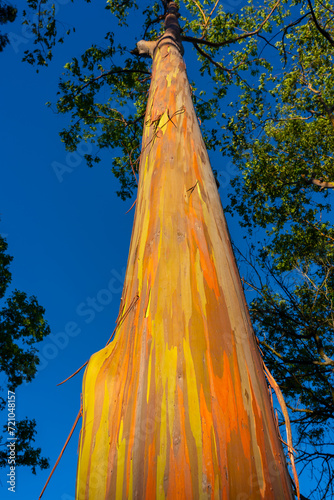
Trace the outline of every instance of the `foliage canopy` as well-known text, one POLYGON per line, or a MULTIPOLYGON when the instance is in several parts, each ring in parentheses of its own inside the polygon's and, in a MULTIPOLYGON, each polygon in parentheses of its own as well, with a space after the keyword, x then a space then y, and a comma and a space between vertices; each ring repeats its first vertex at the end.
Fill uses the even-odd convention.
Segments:
MULTIPOLYGON (((11 280, 10 264, 13 258, 7 252, 7 241, 0 235, 0 299, 3 303, 0 312, 0 349, 1 353, 0 364, 1 383, 0 387, 2 392, 13 391, 24 382, 31 382, 35 375, 39 361, 35 344, 41 340, 50 333, 50 329, 44 318, 45 311, 43 307, 39 305, 35 297, 28 297, 26 293, 15 290, 5 299, 5 295, 11 280)), ((30 466, 35 475, 37 465, 42 469, 48 468, 49 464, 48 459, 41 456, 41 448, 33 448, 36 432, 36 423, 34 419, 30 420, 26 418, 16 422, 15 429, 16 444, 16 465, 30 466)), ((8 451, 6 445, 8 434, 8 424, 3 427, 3 436, 0 436, 0 445, 5 448, 0 450, 0 467, 7 467, 8 451)), ((7 406, 7 397, 0 396, 0 410, 4 411, 7 406)))

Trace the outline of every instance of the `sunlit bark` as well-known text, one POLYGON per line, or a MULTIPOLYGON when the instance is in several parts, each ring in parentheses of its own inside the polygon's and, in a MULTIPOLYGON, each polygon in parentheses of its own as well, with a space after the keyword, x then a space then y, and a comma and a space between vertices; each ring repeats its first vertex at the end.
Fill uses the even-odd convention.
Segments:
POLYGON ((170 13, 167 35, 160 40, 154 52, 153 71, 144 127, 137 204, 120 314, 128 313, 118 330, 114 341, 91 358, 84 376, 83 397, 83 419, 77 476, 77 499, 208 499, 292 499, 290 482, 273 415, 260 357, 252 330, 219 196, 193 106, 184 63, 173 29, 174 16, 170 13))

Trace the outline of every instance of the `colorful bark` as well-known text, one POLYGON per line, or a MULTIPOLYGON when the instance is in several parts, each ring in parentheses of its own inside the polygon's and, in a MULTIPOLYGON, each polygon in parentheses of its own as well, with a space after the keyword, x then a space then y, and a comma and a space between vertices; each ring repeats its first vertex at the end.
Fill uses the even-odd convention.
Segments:
POLYGON ((173 38, 161 39, 154 54, 152 79, 144 127, 137 204, 121 307, 121 316, 137 300, 120 326, 112 343, 91 357, 85 373, 83 389, 83 419, 77 476, 76 499, 222 499, 290 499, 292 495, 281 444, 278 437, 258 349, 254 338, 219 196, 193 106, 184 62, 173 38))

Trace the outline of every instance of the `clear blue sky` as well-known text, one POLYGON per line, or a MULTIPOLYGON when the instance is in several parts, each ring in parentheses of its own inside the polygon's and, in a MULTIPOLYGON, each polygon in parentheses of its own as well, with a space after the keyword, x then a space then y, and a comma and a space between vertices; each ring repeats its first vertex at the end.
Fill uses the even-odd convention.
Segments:
MULTIPOLYGON (((54 114, 44 103, 56 100, 57 84, 65 64, 74 56, 78 57, 92 42, 103 45, 106 31, 116 31, 128 40, 134 30, 120 32, 116 22, 108 12, 103 10, 104 0, 95 0, 91 5, 81 2, 72 3, 68 0, 55 0, 58 18, 66 27, 76 26, 76 33, 65 39, 65 44, 55 49, 55 57, 49 68, 41 69, 38 75, 31 66, 21 62, 24 50, 32 48, 32 42, 18 22, 8 28, 16 37, 17 43, 7 48, 0 56, 2 70, 0 107, 1 121, 0 231, 7 239, 10 253, 14 258, 11 268, 13 275, 12 286, 35 296, 46 309, 46 317, 53 333, 40 344, 41 363, 39 371, 34 381, 18 388, 16 393, 17 419, 36 418, 38 433, 36 443, 53 466, 72 426, 80 406, 82 372, 60 388, 55 386, 72 373, 88 359, 92 353, 104 346, 114 328, 119 306, 134 213, 126 214, 133 201, 122 202, 115 194, 118 184, 111 172, 111 153, 96 167, 89 169, 80 154, 67 154, 57 133, 68 124, 68 118, 54 114), (54 170, 55 162, 70 167, 73 171, 64 173, 61 183, 54 170)), ((43 497, 46 500, 74 500, 79 425, 43 497)), ((2 499, 37 500, 50 471, 39 471, 34 477, 29 469, 19 468, 17 472, 15 497, 7 491, 5 471, 1 470, 0 494, 2 499)), ((212 165, 218 171, 222 196, 233 171, 227 161, 217 156, 212 165)), ((241 232, 235 224, 230 226, 232 237, 241 232)), ((240 1, 230 0, 231 11, 239 7, 240 1)), ((21 0, 16 3, 21 10, 25 3, 21 0)), ((82 154, 88 151, 82 146, 82 154)))

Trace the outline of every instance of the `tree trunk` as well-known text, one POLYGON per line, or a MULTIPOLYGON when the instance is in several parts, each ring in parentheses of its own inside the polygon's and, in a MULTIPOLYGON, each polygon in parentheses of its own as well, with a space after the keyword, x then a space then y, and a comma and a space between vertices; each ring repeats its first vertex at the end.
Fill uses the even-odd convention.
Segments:
POLYGON ((91 357, 84 376, 83 393, 83 416, 77 476, 76 500, 129 499, 271 499, 292 499, 291 485, 275 423, 259 352, 254 338, 219 196, 193 106, 190 89, 180 48, 176 5, 170 1, 165 34, 155 46, 152 77, 143 135, 137 205, 120 312, 121 322, 113 342, 91 357))

